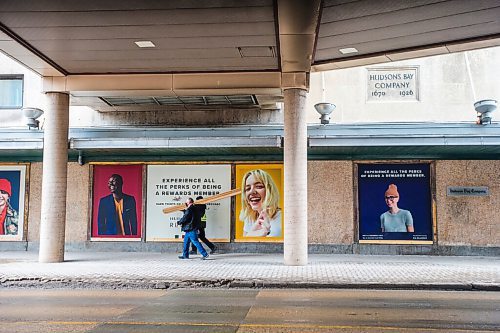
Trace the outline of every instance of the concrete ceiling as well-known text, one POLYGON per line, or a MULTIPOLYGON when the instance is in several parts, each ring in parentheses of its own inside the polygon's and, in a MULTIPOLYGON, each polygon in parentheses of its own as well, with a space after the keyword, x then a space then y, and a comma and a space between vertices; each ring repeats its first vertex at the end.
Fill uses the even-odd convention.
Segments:
POLYGON ((85 1, 35 0, 1 1, 0 6, 0 50, 45 77, 44 90, 69 91, 75 96, 161 96, 249 94, 279 96, 284 86, 308 86, 307 72, 356 66, 500 45, 500 0, 323 0, 221 0, 207 1, 185 0, 166 1, 148 0, 89 0, 85 1), (135 41, 152 41, 155 48, 138 48, 135 41), (358 53, 342 54, 339 49, 356 48, 358 53))

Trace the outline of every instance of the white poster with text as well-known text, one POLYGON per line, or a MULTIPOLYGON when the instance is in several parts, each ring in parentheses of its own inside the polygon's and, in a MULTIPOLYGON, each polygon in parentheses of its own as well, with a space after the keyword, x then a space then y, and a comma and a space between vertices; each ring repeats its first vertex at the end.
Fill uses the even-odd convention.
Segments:
MULTIPOLYGON (((147 190, 146 241, 169 241, 182 240, 182 232, 177 222, 183 215, 182 211, 164 214, 162 209, 172 206, 183 204, 189 196, 195 199, 200 196, 207 198, 231 190, 231 165, 149 165, 147 171, 147 190)), ((230 240, 230 220, 231 198, 226 198, 218 201, 208 203, 206 213, 207 219, 206 236, 209 240, 218 242, 230 240)))

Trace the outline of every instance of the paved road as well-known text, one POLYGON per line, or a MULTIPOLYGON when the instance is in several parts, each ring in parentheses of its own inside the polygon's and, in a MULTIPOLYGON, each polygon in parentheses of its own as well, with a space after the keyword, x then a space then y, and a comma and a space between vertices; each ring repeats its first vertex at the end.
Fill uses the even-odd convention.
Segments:
POLYGON ((129 333, 136 332, 252 332, 256 333, 293 332, 307 333, 312 332, 402 332, 406 333, 425 332, 500 332, 500 292, 405 291, 385 290, 280 289, 268 290, 244 289, 212 289, 139 290, 67 290, 7 289, 0 290, 0 332, 18 333, 59 332, 129 333))

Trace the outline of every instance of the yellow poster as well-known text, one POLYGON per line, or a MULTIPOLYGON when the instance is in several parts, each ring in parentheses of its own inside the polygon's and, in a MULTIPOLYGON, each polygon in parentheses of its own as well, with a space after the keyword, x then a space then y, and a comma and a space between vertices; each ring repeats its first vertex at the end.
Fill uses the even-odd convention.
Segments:
POLYGON ((282 164, 245 164, 236 166, 236 186, 242 189, 242 193, 236 197, 236 222, 235 241, 240 242, 281 242, 283 239, 283 181, 284 177, 282 164))

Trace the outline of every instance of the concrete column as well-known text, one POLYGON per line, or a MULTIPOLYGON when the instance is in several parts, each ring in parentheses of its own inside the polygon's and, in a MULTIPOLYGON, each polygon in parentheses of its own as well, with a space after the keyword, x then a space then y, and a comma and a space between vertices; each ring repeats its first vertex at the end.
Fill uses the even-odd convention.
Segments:
POLYGON ((286 265, 307 265, 308 258, 307 211, 308 202, 307 195, 307 128, 305 104, 306 98, 306 90, 294 88, 284 90, 284 195, 284 261, 286 265))
POLYGON ((66 204, 67 178, 68 150, 69 104, 69 95, 62 93, 46 93, 46 104, 44 128, 43 173, 41 207, 40 242, 39 257, 39 263, 64 262, 66 204))

